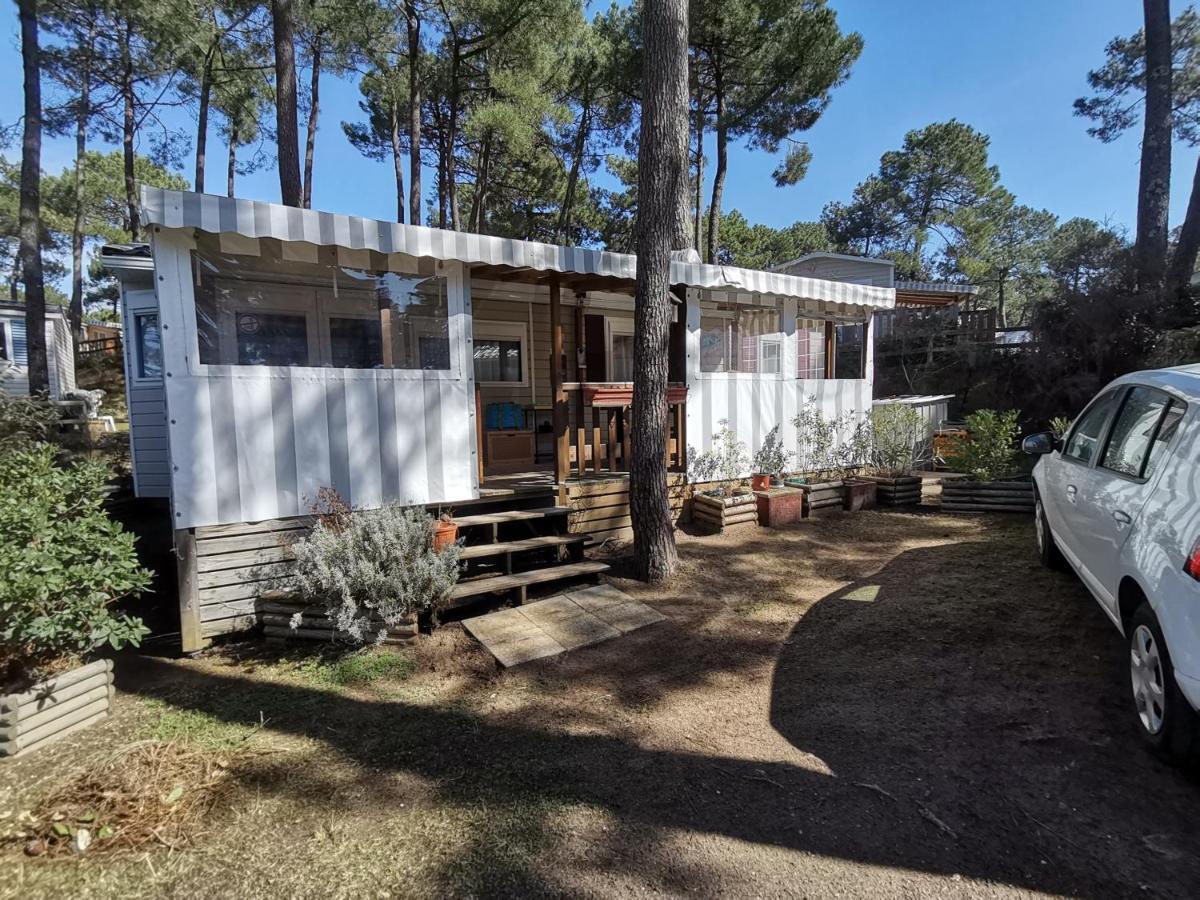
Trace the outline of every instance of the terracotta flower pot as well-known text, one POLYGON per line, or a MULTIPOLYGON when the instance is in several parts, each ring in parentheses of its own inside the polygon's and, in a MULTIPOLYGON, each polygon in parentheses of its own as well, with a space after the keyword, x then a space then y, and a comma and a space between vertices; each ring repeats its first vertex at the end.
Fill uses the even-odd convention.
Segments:
POLYGON ((436 523, 433 538, 433 548, 434 552, 440 552, 451 545, 456 541, 458 532, 458 525, 451 521, 439 521, 436 523))
POLYGON ((753 474, 751 477, 751 491, 765 491, 770 488, 771 478, 770 474, 753 474))

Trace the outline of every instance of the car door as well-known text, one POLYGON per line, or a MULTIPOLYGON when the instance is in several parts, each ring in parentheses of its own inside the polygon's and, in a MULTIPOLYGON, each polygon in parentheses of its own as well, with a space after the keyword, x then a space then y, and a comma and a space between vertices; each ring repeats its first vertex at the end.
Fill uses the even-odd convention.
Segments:
POLYGON ((1155 479, 1171 449, 1171 441, 1187 407, 1182 401, 1157 388, 1135 385, 1127 390, 1094 467, 1080 476, 1076 504, 1079 520, 1078 538, 1083 549, 1083 561, 1095 583, 1090 585, 1115 614, 1121 569, 1121 552, 1138 521, 1154 488, 1155 479))
POLYGON ((1082 577, 1087 581, 1087 545, 1080 533, 1086 524, 1079 506, 1079 490, 1099 455, 1108 426, 1126 388, 1120 386, 1105 392, 1097 397, 1078 418, 1065 439, 1062 450, 1045 458, 1043 462, 1042 501, 1056 543, 1082 577))

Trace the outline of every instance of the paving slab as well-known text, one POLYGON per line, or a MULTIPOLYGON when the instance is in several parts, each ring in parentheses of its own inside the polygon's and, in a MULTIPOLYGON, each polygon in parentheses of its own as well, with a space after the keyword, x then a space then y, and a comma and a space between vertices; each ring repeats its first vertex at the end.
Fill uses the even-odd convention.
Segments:
POLYGON ((508 609, 464 620, 463 627, 474 637, 505 667, 552 656, 602 641, 665 619, 662 614, 607 584, 568 592, 519 607, 508 609))

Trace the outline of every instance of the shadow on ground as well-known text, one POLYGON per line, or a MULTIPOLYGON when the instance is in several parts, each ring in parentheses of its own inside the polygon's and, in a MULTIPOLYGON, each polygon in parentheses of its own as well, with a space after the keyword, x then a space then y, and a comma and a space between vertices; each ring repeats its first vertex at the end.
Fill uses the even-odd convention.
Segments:
MULTIPOLYGON (((603 710, 585 709, 564 720, 544 712, 505 718, 448 707, 340 696, 299 685, 263 682, 142 659, 121 686, 230 722, 253 725, 264 715, 271 730, 312 738, 358 773, 361 801, 382 817, 396 812, 395 779, 420 778, 442 803, 504 811, 583 805, 601 810, 616 824, 581 865, 618 874, 632 872, 665 891, 715 891, 720 861, 698 861, 665 846, 676 838, 716 838, 875 866, 976 879, 1067 895, 1189 894, 1200 879, 1196 784, 1142 752, 1125 717, 1120 641, 1075 580, 1036 569, 1024 543, 975 541, 912 549, 892 558, 875 573, 804 607, 792 628, 726 631, 713 625, 725 613, 705 591, 703 571, 691 571, 687 594, 664 596, 654 603, 676 619, 543 670, 548 678, 609 691, 622 703, 649 703, 665 710, 683 686, 768 671, 769 723, 810 765, 724 753, 660 749, 602 731, 603 710)), ((558 893, 570 889, 532 859, 495 846, 475 848, 493 868, 483 893, 558 893)), ((237 774, 254 791, 344 796, 344 780, 322 786, 320 769, 289 773, 287 758, 270 765, 252 764, 237 774)), ((721 566, 743 569, 749 593, 781 590, 777 577, 762 573, 761 552, 780 543, 754 539, 728 551, 721 566)), ((796 548, 816 556, 812 533, 798 533, 796 548)), ((913 516, 912 529, 945 527, 913 516)))

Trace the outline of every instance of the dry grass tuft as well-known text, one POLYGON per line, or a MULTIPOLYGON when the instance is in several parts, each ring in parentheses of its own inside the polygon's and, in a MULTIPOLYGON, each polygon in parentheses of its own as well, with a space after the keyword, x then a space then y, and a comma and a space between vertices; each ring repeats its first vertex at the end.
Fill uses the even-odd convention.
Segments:
POLYGON ((181 743, 146 740, 129 744, 76 777, 42 801, 33 811, 33 825, 26 830, 33 835, 24 848, 29 855, 106 850, 140 850, 156 844, 175 850, 189 845, 196 836, 199 824, 228 789, 229 757, 189 748, 181 743))

